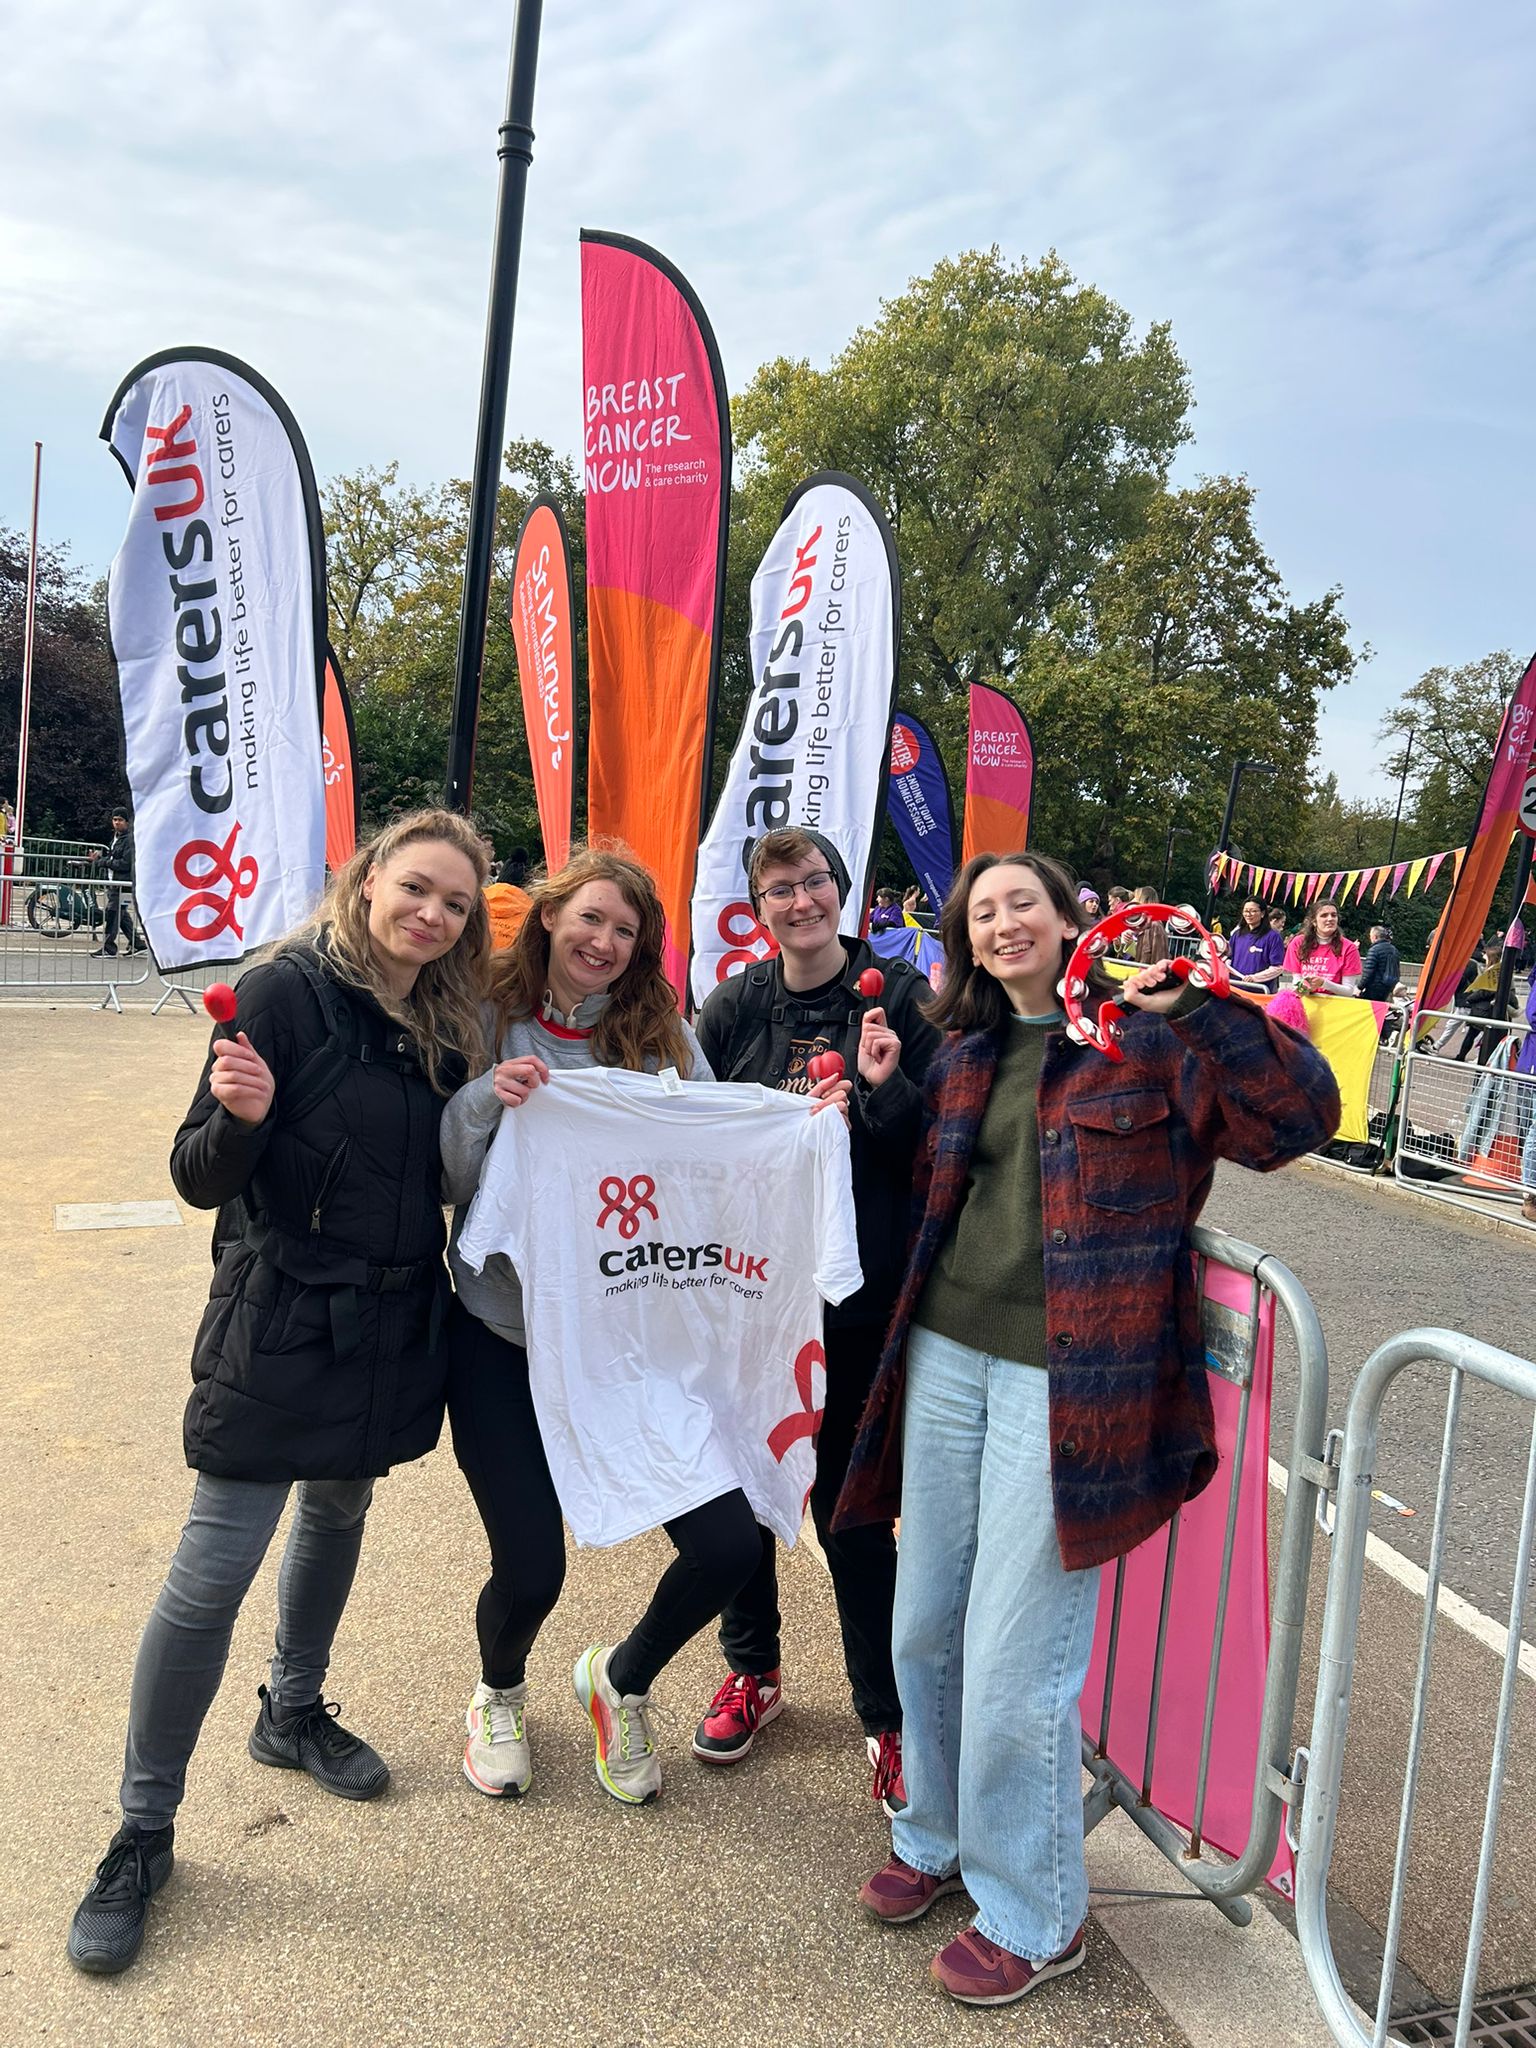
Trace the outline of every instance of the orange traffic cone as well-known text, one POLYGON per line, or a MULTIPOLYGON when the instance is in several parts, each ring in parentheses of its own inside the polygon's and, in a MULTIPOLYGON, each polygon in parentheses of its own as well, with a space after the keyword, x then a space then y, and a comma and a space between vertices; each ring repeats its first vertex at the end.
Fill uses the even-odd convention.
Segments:
POLYGON ((1502 1134, 1494 1138, 1488 1151, 1474 1153, 1465 1176, 1465 1185, 1505 1191, 1521 1185, 1520 1145, 1512 1134, 1502 1134))

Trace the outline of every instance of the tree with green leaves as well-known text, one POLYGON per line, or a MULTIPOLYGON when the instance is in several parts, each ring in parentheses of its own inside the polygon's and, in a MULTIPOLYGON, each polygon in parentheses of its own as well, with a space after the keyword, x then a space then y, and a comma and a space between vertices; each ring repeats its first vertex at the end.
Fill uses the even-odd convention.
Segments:
POLYGON ((1471 828, 1487 779, 1505 709, 1525 666, 1507 649, 1456 667, 1436 666, 1419 677, 1382 721, 1381 736, 1403 742, 1386 765, 1392 778, 1400 777, 1407 762, 1413 839, 1422 851, 1460 844, 1471 828), (1409 756, 1408 733, 1414 734, 1409 756))
MULTIPOLYGON (((427 490, 403 484, 392 464, 335 477, 321 494, 326 528, 331 634, 353 698, 365 827, 441 796, 452 702, 469 497, 468 483, 458 478, 427 490)), ((473 790, 475 819, 504 853, 519 844, 538 855, 537 811, 509 621, 510 583, 516 535, 532 499, 543 491, 558 500, 571 538, 574 586, 579 593, 584 579, 585 504, 576 465, 538 441, 513 441, 506 450, 498 507, 473 790)), ((577 816, 584 800, 585 705, 576 730, 577 816)), ((577 673, 584 667, 585 608, 577 603, 577 673)))
MULTIPOLYGON (((105 580, 88 587, 65 547, 39 547, 26 821, 28 838, 59 836, 103 841, 109 836, 111 804, 125 798, 127 786, 120 764, 120 722, 107 626, 105 580)), ((0 797, 15 801, 20 725, 28 547, 24 534, 0 525, 0 797)))
POLYGON ((1078 282, 1056 256, 1008 264, 995 249, 948 259, 883 307, 823 372, 787 359, 765 365, 733 407, 741 479, 732 512, 726 730, 746 699, 747 586, 790 489, 814 468, 843 469, 865 480, 886 509, 896 535, 903 576, 902 699, 929 721, 958 782, 964 763, 969 684, 989 681, 1013 693, 1030 719, 1037 755, 1034 836, 1099 882, 1159 880, 1169 823, 1186 825, 1174 876, 1183 893, 1194 893, 1217 828, 1233 756, 1272 759, 1282 773, 1273 785, 1244 785, 1244 828, 1278 860, 1296 837, 1305 808, 1319 694, 1348 679, 1355 664, 1336 590, 1303 605, 1291 601, 1253 526, 1253 491, 1244 479, 1214 478, 1177 492, 1167 484, 1171 460, 1188 435, 1189 377, 1164 324, 1136 337, 1128 314, 1096 288, 1078 282))

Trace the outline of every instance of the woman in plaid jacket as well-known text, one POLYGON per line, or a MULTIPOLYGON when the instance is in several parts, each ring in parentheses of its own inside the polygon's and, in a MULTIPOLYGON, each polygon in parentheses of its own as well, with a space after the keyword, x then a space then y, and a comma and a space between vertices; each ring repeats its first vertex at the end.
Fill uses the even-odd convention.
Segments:
MULTIPOLYGON (((1241 999, 1216 1000, 1175 981, 1162 960, 1142 966, 1115 993, 1129 1011, 1120 1064, 1066 1038, 1056 990, 1083 914, 1070 875, 1056 862, 1030 854, 976 856, 959 875, 941 918, 947 972, 932 1015, 950 1034, 929 1068, 907 1270, 837 1512, 842 1525, 901 1513, 894 1661, 904 1711, 907 1808, 893 1825, 893 1856, 859 1896, 885 1922, 916 1920, 946 1891, 968 1890, 977 1919, 933 1961, 939 1984, 966 2004, 1006 2004, 1082 1962, 1087 1889, 1083 1855, 1078 1702, 1092 1645, 1100 1565, 1140 1544, 1211 1480, 1216 1464, 1189 1231, 1203 1207, 1218 1157, 1268 1171, 1322 1144, 1336 1128, 1340 1105, 1330 1069, 1307 1042, 1241 999)), ((1096 970, 1095 1001, 1111 986, 1096 970)))

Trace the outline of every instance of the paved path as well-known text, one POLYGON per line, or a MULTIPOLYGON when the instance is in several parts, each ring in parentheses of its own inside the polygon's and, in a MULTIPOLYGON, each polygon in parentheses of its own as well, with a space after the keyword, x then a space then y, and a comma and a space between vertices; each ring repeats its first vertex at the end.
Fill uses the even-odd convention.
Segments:
MULTIPOLYGON (((0 1867, 0 2041, 197 2048, 222 2041, 338 2048, 686 2044, 754 2038, 784 2044, 929 2044, 972 2039, 977 2017, 947 2005, 925 1976, 928 1957, 964 1923, 964 1901, 945 1901, 922 1927, 883 1931, 856 1909, 852 1890, 888 1851, 842 1680, 832 1602, 822 1570, 802 1548, 784 1574, 792 1706, 759 1753, 731 1773, 711 1773, 686 1757, 686 1733, 719 1676, 712 1644, 696 1642, 665 1677, 667 1786, 656 1808, 630 1813, 600 1792, 567 1673, 576 1652, 626 1625, 669 1551, 663 1538, 574 1556, 567 1591, 532 1660, 536 1791, 517 1807, 483 1801, 459 1775, 462 1709, 474 1677, 472 1613, 484 1552, 470 1501, 446 1449, 383 1482, 332 1671, 335 1693, 395 1766, 391 1795, 359 1809, 249 1761, 244 1748, 271 1634, 272 1565, 253 1588, 191 1775, 173 1875, 136 1968, 115 1982, 80 1978, 62 1953, 68 1917, 112 1829, 128 1680, 138 1634, 176 1538, 191 1484, 178 1451, 189 1339, 207 1283, 207 1219, 159 1230, 55 1234, 54 1203, 164 1199, 166 1140, 189 1096, 207 1035, 200 1019, 0 1007, 0 1068, 6 1087, 6 1171, 0 1186, 0 1257, 7 1339, 0 1367, 0 1517, 11 1541, 0 1596, 6 1710, 0 1788, 9 1846, 0 1867)), ((1187 2036, 1096 1923, 1088 1968, 1005 2020, 1010 2041, 1178 2048, 1187 2036)), ((1218 1923, 1190 1944, 1205 1981, 1247 1982, 1257 1944, 1218 1923)), ((1125 1882, 1115 1849, 1096 1848, 1100 1882, 1125 1882)), ((1320 2042, 1300 1996, 1298 2041, 1320 2042)))

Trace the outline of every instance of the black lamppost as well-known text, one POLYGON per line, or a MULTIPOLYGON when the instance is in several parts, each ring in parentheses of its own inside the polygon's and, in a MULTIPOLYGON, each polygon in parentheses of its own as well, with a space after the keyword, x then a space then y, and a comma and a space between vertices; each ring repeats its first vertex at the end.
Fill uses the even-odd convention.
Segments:
MULTIPOLYGON (((1213 855, 1211 874, 1214 879, 1215 861, 1228 850, 1234 813, 1241 779, 1245 772, 1275 777, 1280 771, 1274 764, 1250 759, 1239 759, 1234 762, 1218 843, 1213 855)), ((1207 889, 1205 903, 1205 922, 1209 925, 1215 891, 1213 878, 1207 889)))
POLYGON ((1158 892, 1160 901, 1167 901, 1167 891, 1175 840, 1177 837, 1192 836, 1192 828, 1179 827, 1170 823, 1167 835, 1164 864, 1158 892))
POLYGON ((517 0, 505 115, 499 131, 500 173, 479 418, 473 470, 445 794, 445 807, 465 813, 469 811, 492 561, 498 483, 500 478, 527 176, 532 160, 532 109, 543 0, 517 0))
POLYGON ((1395 862, 1395 849, 1404 797, 1406 781, 1416 729, 1413 724, 1407 728, 1407 736, 1388 857, 1388 866, 1395 862))

